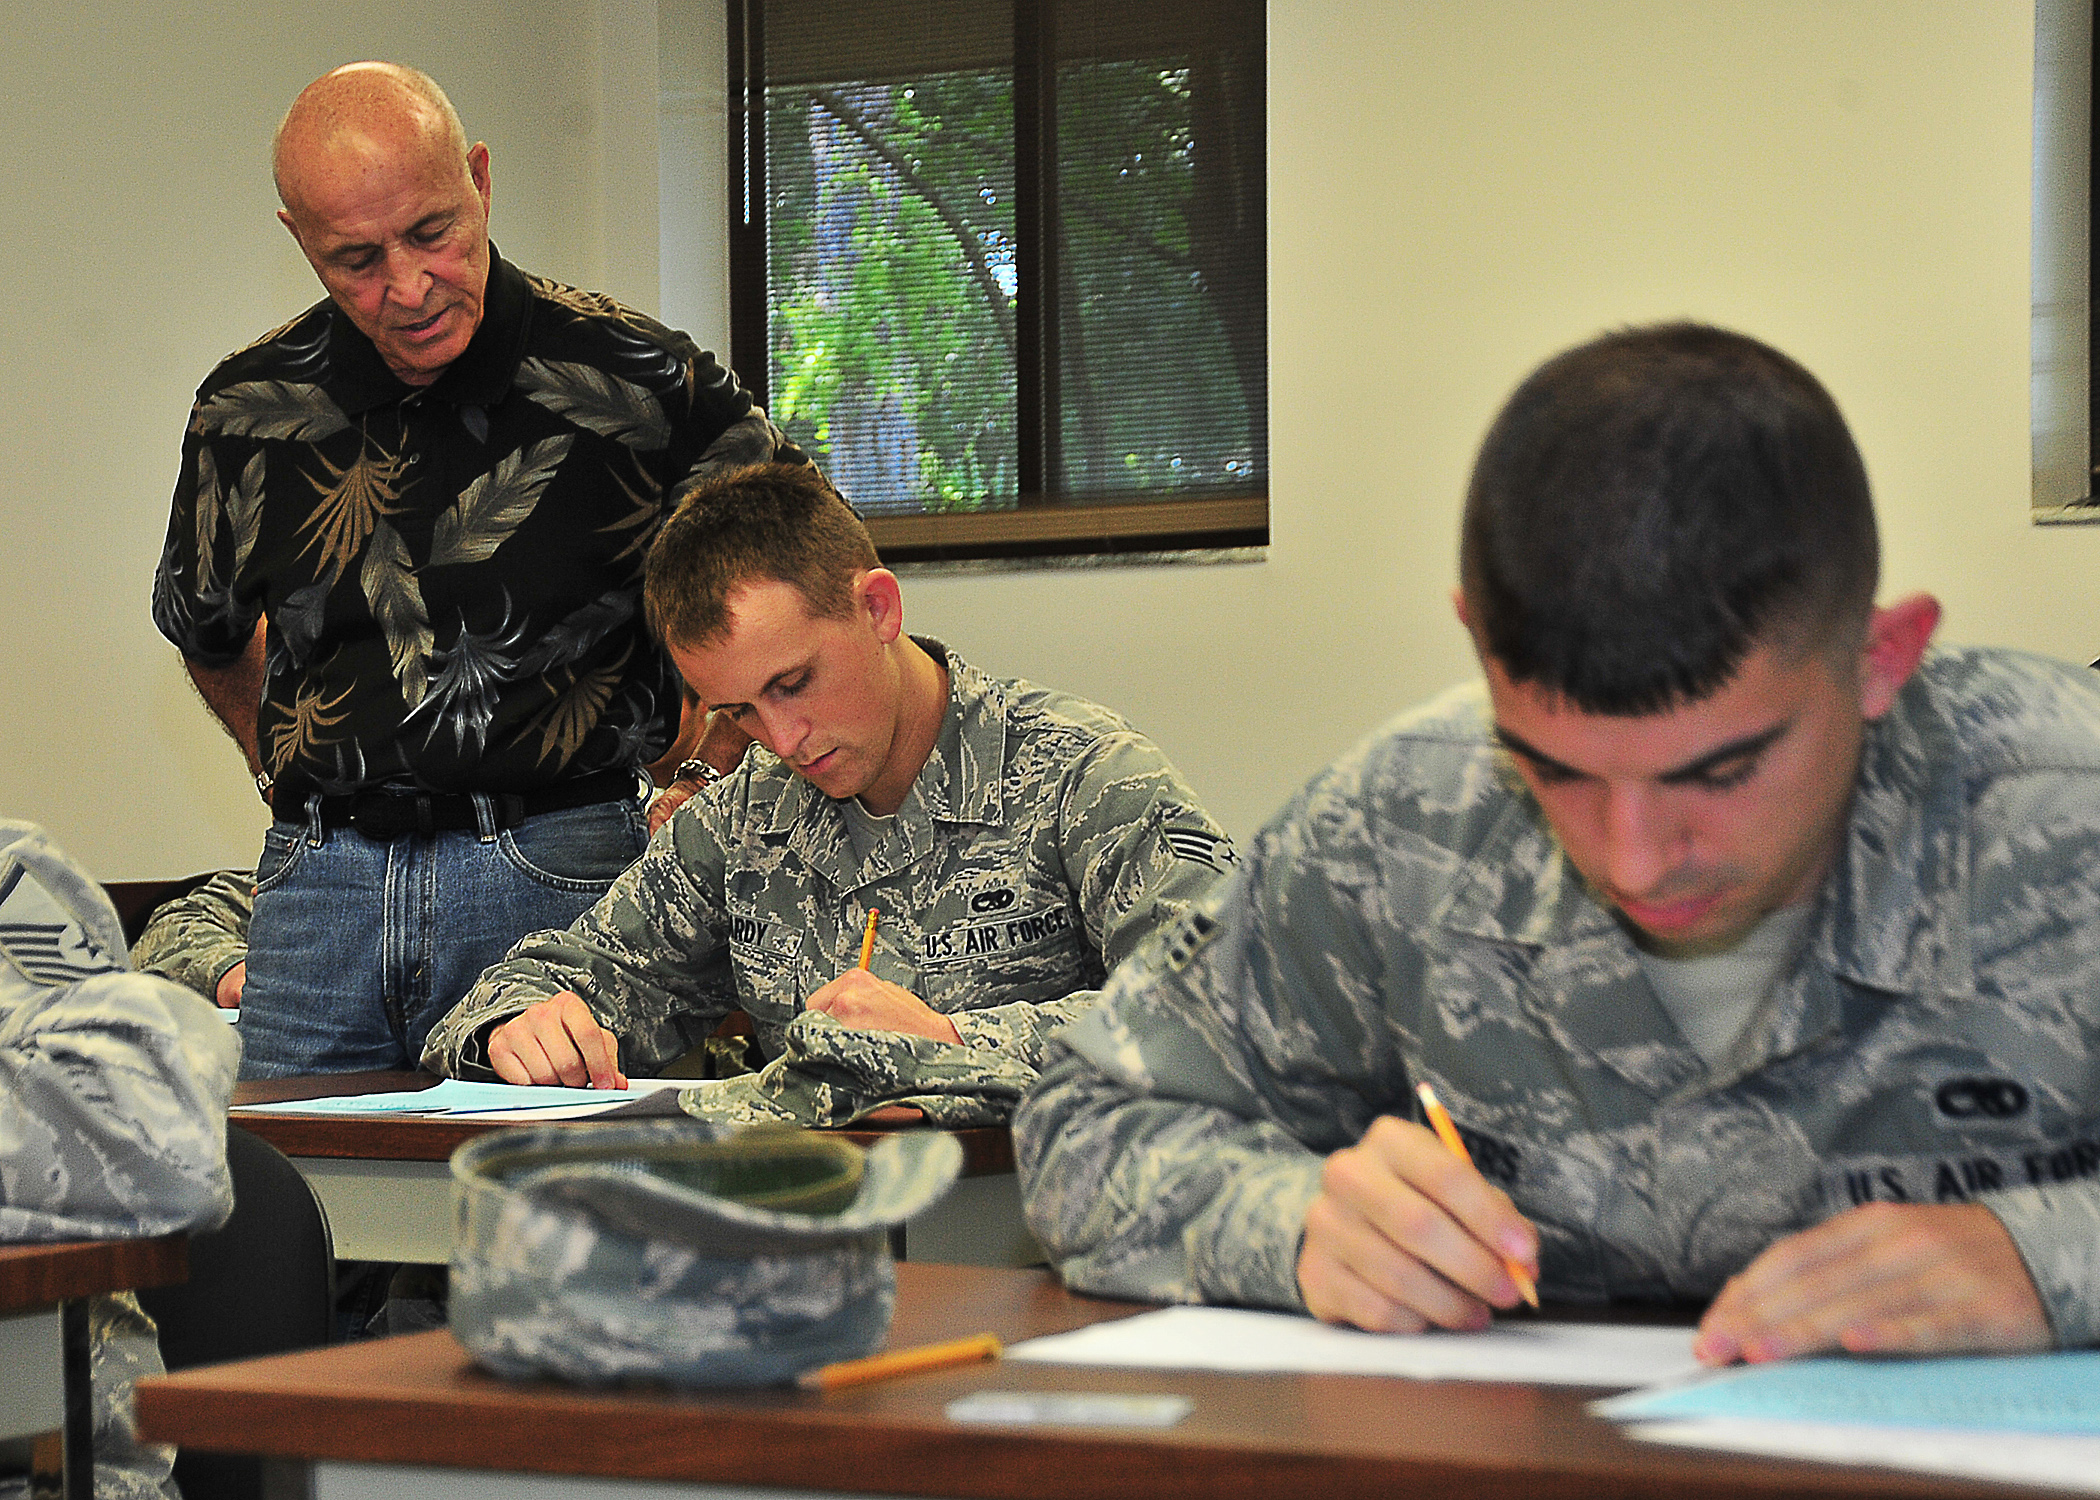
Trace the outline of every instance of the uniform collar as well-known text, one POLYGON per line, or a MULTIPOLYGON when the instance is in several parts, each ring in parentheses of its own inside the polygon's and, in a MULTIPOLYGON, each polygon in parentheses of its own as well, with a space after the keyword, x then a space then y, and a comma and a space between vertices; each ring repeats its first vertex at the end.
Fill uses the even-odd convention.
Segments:
POLYGON ((1618 923, 1565 856, 1542 813, 1501 749, 1485 748, 1482 754, 1492 762, 1481 770, 1506 782, 1508 794, 1485 840, 1462 867, 1440 909, 1431 917, 1437 924, 1474 937, 1538 947, 1555 947, 1619 932, 1618 923))
POLYGON ((1450 930, 1522 950, 1511 958, 1523 971, 1519 1002, 1560 1045, 1660 1099, 1698 1088, 1707 1080, 1704 1062, 1688 1042, 1666 1043, 1677 1031, 1642 974, 1631 937, 1568 861, 1537 806, 1500 749, 1483 742, 1476 768, 1511 784, 1484 842, 1460 869, 1433 921, 1450 930))
POLYGON ((491 242, 482 320, 466 350, 429 387, 409 386, 392 373, 369 338, 360 331, 338 305, 330 304, 330 374, 323 387, 343 412, 351 416, 418 395, 458 406, 494 406, 514 382, 530 329, 532 297, 525 275, 502 258, 491 242))
POLYGON ((1813 943, 1834 972, 1857 983, 1889 994, 1973 995, 1976 982, 1969 924, 1971 854, 1963 751, 1949 707, 1938 692, 1930 660, 1903 688, 1889 712, 1869 726, 1844 847, 1824 891, 1825 918, 1813 943))
POLYGON ((949 684, 949 704, 936 744, 907 797, 917 797, 926 814, 938 821, 995 824, 1004 822, 1001 784, 1007 735, 1006 696, 1001 685, 954 654, 935 638, 914 636, 914 641, 936 660, 944 663, 949 684))

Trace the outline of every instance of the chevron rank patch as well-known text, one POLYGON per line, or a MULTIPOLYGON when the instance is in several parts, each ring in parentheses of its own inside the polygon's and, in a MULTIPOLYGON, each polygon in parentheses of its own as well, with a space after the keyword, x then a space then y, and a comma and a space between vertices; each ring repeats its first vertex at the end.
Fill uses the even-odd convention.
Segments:
POLYGON ((34 983, 53 987, 76 982, 91 975, 124 968, 124 964, 101 951, 70 912, 23 866, 11 863, 0 877, 0 950, 14 967, 34 983))
POLYGON ((1180 859, 1204 865, 1222 874, 1239 864, 1240 859, 1229 838, 1213 829, 1169 826, 1163 829, 1163 838, 1174 855, 1180 859))

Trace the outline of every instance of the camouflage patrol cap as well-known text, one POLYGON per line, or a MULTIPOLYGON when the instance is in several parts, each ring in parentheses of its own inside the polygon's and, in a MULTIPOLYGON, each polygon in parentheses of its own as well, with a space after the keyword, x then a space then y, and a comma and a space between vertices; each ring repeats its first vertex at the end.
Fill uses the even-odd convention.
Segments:
POLYGON ((12 1005, 49 988, 72 984, 98 974, 129 970, 122 927, 106 893, 60 851, 38 825, 20 820, 0 818, 0 1005, 12 1005))
POLYGON ((452 1157, 455 1223, 450 1299, 451 1329, 482 1365, 506 1377, 549 1375, 595 1384, 652 1380, 682 1385, 755 1385, 781 1382, 818 1365, 871 1352, 888 1332, 896 1290, 886 1231, 939 1200, 959 1173, 962 1152, 951 1136, 933 1131, 898 1132, 867 1151, 840 1137, 776 1128, 739 1132, 693 1119, 626 1124, 552 1126, 497 1131, 465 1144, 452 1157))

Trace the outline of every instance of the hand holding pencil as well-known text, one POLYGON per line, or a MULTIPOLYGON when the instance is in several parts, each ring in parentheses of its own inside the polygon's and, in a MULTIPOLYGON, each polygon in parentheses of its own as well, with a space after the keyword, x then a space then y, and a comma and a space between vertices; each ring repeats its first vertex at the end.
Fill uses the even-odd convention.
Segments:
POLYGON ((1460 1147, 1455 1153, 1432 1128, 1386 1115, 1375 1121, 1359 1142, 1326 1158, 1318 1192, 1308 1209, 1296 1268, 1299 1287, 1309 1311, 1321 1318, 1377 1331, 1418 1332, 1431 1326, 1457 1330, 1485 1329, 1497 1307, 1508 1308, 1536 1296, 1537 1232, 1502 1191, 1484 1178, 1460 1147))
POLYGON ((899 1032, 959 1044, 962 1038, 952 1021, 909 990, 874 973, 872 966, 881 911, 871 907, 863 920, 857 963, 809 996, 804 1003, 805 1010, 830 1015, 843 1024, 861 1029, 899 1032))
MULTIPOLYGON (((1472 1158, 1449 1115, 1444 1109, 1429 1084, 1421 1083, 1416 1088, 1427 1118, 1436 1135, 1452 1156, 1469 1166, 1473 1165, 1472 1158)), ((1536 1309, 1539 1304, 1534 1278, 1514 1256, 1506 1252, 1503 1256, 1504 1267, 1525 1302, 1536 1309)))

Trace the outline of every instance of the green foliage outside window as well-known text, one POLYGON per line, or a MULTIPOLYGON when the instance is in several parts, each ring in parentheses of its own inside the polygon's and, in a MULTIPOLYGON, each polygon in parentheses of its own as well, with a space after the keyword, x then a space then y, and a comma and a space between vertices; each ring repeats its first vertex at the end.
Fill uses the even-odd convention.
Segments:
MULTIPOLYGON (((945 511, 1011 508, 1018 500, 1013 86, 1010 72, 930 74, 907 82, 768 90, 769 313, 774 414, 864 509, 945 511)), ((1228 129, 1199 133, 1201 80, 1184 60, 1074 62, 1059 69, 1055 230, 1060 397, 1048 491, 1093 496, 1246 492, 1266 483, 1265 354, 1260 314, 1261 253, 1216 206, 1231 199, 1238 173, 1228 129), (1231 297, 1254 297, 1251 334, 1235 325, 1231 297)), ((1258 237, 1260 187, 1251 196, 1258 237)))

